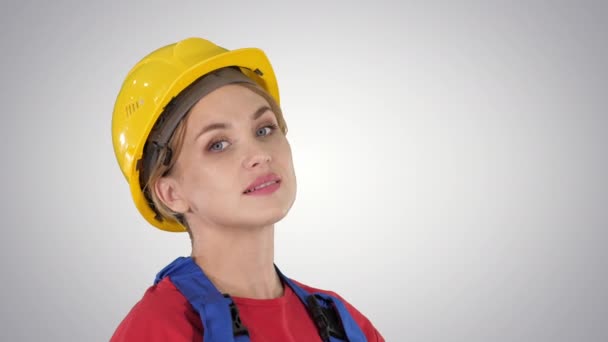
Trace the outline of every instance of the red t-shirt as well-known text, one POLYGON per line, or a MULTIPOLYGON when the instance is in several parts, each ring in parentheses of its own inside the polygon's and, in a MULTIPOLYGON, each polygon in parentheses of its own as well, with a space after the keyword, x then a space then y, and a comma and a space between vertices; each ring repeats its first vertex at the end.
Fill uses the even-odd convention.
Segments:
MULTIPOLYGON (((112 337, 110 342, 135 341, 158 342, 156 341, 197 342, 203 341, 202 326, 201 318, 186 299, 170 280, 170 277, 165 277, 156 285, 151 286, 145 293, 143 297, 131 310, 120 324, 112 337)), ((289 286, 284 286, 284 295, 280 298, 263 300, 233 297, 234 302, 237 306, 242 323, 247 327, 252 342, 260 341, 295 342, 304 342, 321 341, 317 330, 304 305, 289 286)), ((319 292, 335 296, 343 302, 352 316, 363 332, 369 342, 384 342, 385 340, 368 319, 350 304, 333 292, 317 289, 295 282, 308 292, 319 292)))

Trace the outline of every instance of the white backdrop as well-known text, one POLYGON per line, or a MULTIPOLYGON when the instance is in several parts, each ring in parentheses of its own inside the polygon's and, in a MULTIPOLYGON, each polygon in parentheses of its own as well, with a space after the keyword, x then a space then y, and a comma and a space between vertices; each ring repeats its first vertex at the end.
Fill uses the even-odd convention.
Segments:
POLYGON ((314 286, 335 290, 366 314, 389 341, 608 341, 607 197, 608 95, 608 8, 605 2, 524 2, 520 4, 428 2, 423 5, 402 1, 294 1, 8 1, 0 5, 1 158, 3 236, 1 240, 0 341, 105 341, 154 279, 155 272, 179 255, 189 255, 188 235, 156 231, 139 218, 112 152, 110 125, 113 104, 123 78, 136 61, 155 48, 191 36, 201 36, 229 49, 253 46, 262 48, 270 58, 278 77, 298 181, 298 197, 289 215, 277 225, 276 262, 287 275, 314 286))

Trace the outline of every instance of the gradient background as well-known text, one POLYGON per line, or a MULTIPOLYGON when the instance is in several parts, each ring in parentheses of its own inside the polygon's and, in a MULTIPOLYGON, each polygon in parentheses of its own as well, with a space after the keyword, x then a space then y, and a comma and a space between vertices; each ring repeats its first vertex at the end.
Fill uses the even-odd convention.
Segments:
POLYGON ((277 71, 299 185, 298 198, 289 215, 277 225, 276 260, 286 274, 308 284, 337 291, 366 314, 389 341, 608 341, 608 180, 608 37, 608 5, 601 1, 527 1, 520 4, 428 2, 423 5, 402 1, 323 2, 177 1, 8 1, 0 6, 1 71, 2 211, 4 233, 1 238, 0 341, 105 341, 152 282, 157 271, 178 256, 190 254, 188 235, 159 232, 145 223, 136 210, 112 152, 110 124, 114 101, 127 71, 149 51, 189 36, 202 36, 230 49, 256 45, 266 51, 277 71))

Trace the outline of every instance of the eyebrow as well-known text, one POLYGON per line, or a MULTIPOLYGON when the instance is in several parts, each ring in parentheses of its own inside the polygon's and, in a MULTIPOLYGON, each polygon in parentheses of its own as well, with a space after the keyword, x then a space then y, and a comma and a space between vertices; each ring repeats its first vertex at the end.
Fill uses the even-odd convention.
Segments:
MULTIPOLYGON (((195 140, 196 140, 201 136, 210 131, 220 129, 225 129, 231 127, 231 124, 225 123, 213 123, 206 126, 196 135, 195 140)), ((256 110, 251 116, 251 119, 254 120, 258 119, 261 116, 267 111, 271 110, 270 106, 264 105, 256 110)))

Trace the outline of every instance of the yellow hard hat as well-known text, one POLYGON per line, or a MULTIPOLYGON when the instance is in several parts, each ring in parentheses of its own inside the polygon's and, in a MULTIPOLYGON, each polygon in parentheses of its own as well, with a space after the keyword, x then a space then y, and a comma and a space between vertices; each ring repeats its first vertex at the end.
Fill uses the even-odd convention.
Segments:
POLYGON ((269 93, 278 105, 280 101, 277 82, 271 64, 263 51, 256 48, 244 48, 230 51, 202 38, 189 38, 158 49, 146 56, 131 69, 123 83, 115 103, 112 119, 112 139, 115 155, 122 172, 129 184, 132 197, 137 208, 144 218, 155 227, 166 231, 181 232, 186 231, 185 227, 176 220, 156 219, 156 213, 150 206, 141 188, 138 164, 142 158, 144 146, 155 123, 169 102, 193 82, 212 71, 231 66, 239 67, 242 72, 269 93))

